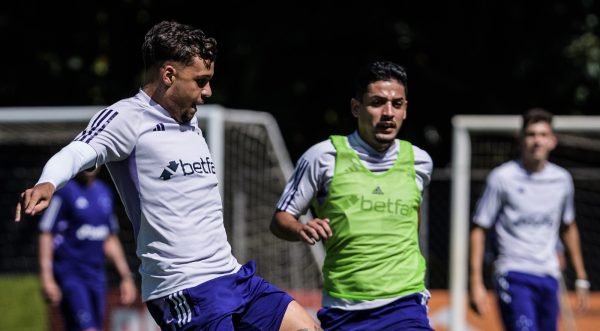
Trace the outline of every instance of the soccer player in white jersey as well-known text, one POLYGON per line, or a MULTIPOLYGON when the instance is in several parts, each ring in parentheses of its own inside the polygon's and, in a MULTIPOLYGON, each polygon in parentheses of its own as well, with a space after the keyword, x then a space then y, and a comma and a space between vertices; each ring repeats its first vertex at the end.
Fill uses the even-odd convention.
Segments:
POLYGON ((549 153, 556 147, 557 141, 552 128, 552 114, 540 108, 533 108, 524 114, 520 138, 521 154, 519 159, 509 161, 495 168, 488 176, 484 193, 478 202, 470 235, 470 302, 473 310, 481 316, 488 311, 487 295, 482 273, 487 229, 494 231, 497 256, 494 263, 495 287, 503 323, 507 330, 550 331, 557 330, 559 307, 559 278, 561 274, 556 250, 559 232, 570 254, 577 277, 575 284, 577 291, 579 310, 585 310, 587 306, 589 284, 580 249, 579 233, 575 221, 573 178, 566 170, 548 161, 549 153))
POLYGON ((198 29, 175 22, 163 21, 148 30, 142 48, 145 70, 145 84, 135 96, 119 101, 96 114, 83 132, 48 161, 37 184, 23 192, 16 210, 16 222, 24 215, 34 215, 45 209, 54 192, 81 170, 106 164, 134 228, 138 256, 141 260, 142 298, 156 322, 164 330, 318 330, 318 323, 289 295, 255 275, 255 265, 253 261, 241 266, 231 252, 224 227, 222 206, 214 164, 196 118, 197 104, 202 104, 212 93, 210 81, 214 73, 217 41, 198 29))
POLYGON ((323 269, 324 281, 322 308, 317 315, 324 330, 432 330, 427 314, 428 291, 425 286, 425 262, 419 248, 418 237, 422 191, 431 179, 432 161, 428 153, 406 141, 395 139, 407 115, 407 76, 403 67, 392 62, 380 61, 370 63, 357 74, 355 94, 350 103, 352 115, 357 118, 358 130, 346 136, 334 136, 313 146, 302 155, 277 205, 271 225, 272 232, 280 238, 291 241, 302 241, 311 245, 320 240, 324 242, 326 253, 323 269), (298 220, 311 206, 316 214, 315 218, 304 224, 298 220))

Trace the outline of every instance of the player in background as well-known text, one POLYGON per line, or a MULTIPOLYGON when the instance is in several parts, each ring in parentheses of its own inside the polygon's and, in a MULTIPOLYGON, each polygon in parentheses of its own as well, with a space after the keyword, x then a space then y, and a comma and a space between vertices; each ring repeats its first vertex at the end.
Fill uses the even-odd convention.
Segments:
POLYGON ((142 51, 145 68, 145 80, 137 95, 119 101, 99 112, 91 119, 87 128, 48 161, 37 184, 24 192, 16 210, 16 222, 24 215, 35 215, 46 207, 55 190, 61 187, 79 171, 106 164, 133 226, 140 266, 142 297, 155 321, 164 330, 224 330, 245 329, 268 330, 317 330, 319 326, 302 307, 287 294, 256 275, 253 260, 241 266, 231 252, 223 222, 223 208, 213 161, 195 115, 198 104, 203 104, 212 94, 211 80, 215 71, 216 41, 201 30, 172 21, 163 21, 152 27, 145 36, 142 51))
POLYGON ((583 311, 587 308, 589 284, 581 253, 579 234, 575 220, 573 179, 566 170, 548 161, 549 154, 556 146, 557 140, 552 128, 552 113, 535 107, 524 114, 520 137, 520 158, 500 165, 489 174, 484 192, 479 201, 473 219, 473 225, 470 235, 470 300, 472 309, 482 316, 488 311, 487 294, 482 275, 484 250, 487 230, 492 228, 495 232, 495 244, 498 255, 494 263, 495 285, 502 319, 506 330, 557 330, 559 307, 559 285, 560 269, 557 251, 559 233, 570 255, 577 277, 575 284, 578 300, 578 310, 583 311))
POLYGON ((52 306, 60 306, 66 331, 98 331, 102 329, 107 291, 105 268, 105 256, 111 260, 120 276, 120 298, 122 304, 129 305, 136 300, 137 290, 117 235, 118 221, 113 211, 113 197, 110 188, 96 177, 99 168, 93 171, 79 173, 54 195, 40 222, 39 249, 40 278, 44 296, 52 306))
POLYGON ((422 191, 430 180, 433 165, 428 153, 406 141, 395 139, 407 115, 407 76, 403 67, 392 62, 380 61, 367 64, 357 75, 354 97, 350 101, 350 109, 357 122, 357 130, 346 136, 334 135, 308 149, 301 157, 277 205, 270 229, 277 237, 291 241, 302 241, 310 245, 321 240, 325 244, 326 255, 323 267, 324 283, 322 308, 317 314, 324 330, 432 330, 427 314, 427 303, 430 296, 425 286, 425 261, 421 253, 418 240, 422 191), (317 217, 304 224, 298 220, 312 205, 317 217))

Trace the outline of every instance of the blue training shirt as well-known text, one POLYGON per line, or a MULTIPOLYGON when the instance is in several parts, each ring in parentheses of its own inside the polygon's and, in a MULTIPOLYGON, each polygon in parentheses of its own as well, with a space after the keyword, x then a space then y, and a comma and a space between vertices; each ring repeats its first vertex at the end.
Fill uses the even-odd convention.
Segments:
POLYGON ((74 268, 79 269, 84 268, 91 271, 96 271, 99 277, 103 278, 105 257, 103 246, 104 242, 109 235, 118 231, 118 223, 113 211, 113 194, 109 187, 96 178, 89 187, 79 183, 75 180, 71 180, 62 188, 56 192, 41 220, 39 227, 41 232, 48 232, 53 234, 55 273, 68 272, 74 268))

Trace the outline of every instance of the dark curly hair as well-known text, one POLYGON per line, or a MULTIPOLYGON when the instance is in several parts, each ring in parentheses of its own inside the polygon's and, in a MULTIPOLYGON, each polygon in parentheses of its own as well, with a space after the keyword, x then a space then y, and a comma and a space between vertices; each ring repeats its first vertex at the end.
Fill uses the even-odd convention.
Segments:
POLYGON ((383 81, 396 80, 403 85, 406 93, 407 93, 407 75, 405 69, 401 66, 395 63, 388 61, 378 61, 376 62, 372 62, 363 67, 358 73, 355 80, 355 98, 358 100, 362 99, 364 93, 366 93, 368 85, 377 81, 383 81))
POLYGON ((162 21, 154 26, 146 33, 144 41, 142 45, 142 53, 144 64, 146 70, 160 66, 166 61, 170 60, 179 62, 187 65, 191 65, 194 57, 198 56, 202 59, 207 67, 210 68, 211 64, 215 60, 217 53, 217 43, 214 38, 206 36, 204 32, 191 26, 172 21, 162 21))

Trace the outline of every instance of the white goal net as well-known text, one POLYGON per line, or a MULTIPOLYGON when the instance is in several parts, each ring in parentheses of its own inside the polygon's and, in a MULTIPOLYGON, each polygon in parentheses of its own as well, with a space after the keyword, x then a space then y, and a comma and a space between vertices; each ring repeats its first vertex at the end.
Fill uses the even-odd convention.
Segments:
MULTIPOLYGON (((451 298, 450 309, 450 330, 468 330, 466 322, 468 270, 468 234, 471 215, 476 202, 482 191, 487 174, 495 167, 508 160, 517 156, 516 137, 521 125, 521 117, 509 115, 503 116, 490 116, 460 115, 453 118, 452 122, 453 126, 451 204, 450 273, 449 285, 451 298)), ((554 116, 554 128, 558 137, 558 147, 551 153, 550 160, 568 170, 573 176, 575 187, 576 211, 577 223, 580 231, 583 256, 588 274, 594 287, 600 285, 600 264, 595 257, 600 254, 600 180, 600 116, 554 116)), ((565 272, 566 284, 573 284, 573 270, 569 267, 565 272)))

